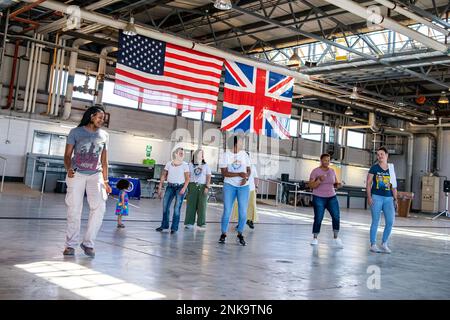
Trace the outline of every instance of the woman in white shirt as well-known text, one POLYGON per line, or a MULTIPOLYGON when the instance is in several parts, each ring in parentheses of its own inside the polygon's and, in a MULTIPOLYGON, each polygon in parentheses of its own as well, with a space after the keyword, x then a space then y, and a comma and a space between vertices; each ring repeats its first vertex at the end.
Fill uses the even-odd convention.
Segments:
POLYGON ((189 163, 190 175, 190 182, 188 186, 187 204, 185 221, 184 223, 186 229, 192 229, 194 226, 196 215, 197 213, 197 227, 202 230, 206 227, 206 212, 208 192, 211 179, 211 170, 204 159, 204 154, 203 150, 199 149, 194 152, 191 163, 189 163))
POLYGON ((226 235, 234 201, 237 199, 238 204, 239 220, 237 229, 238 233, 237 237, 240 244, 245 246, 246 244, 242 233, 244 229, 246 221, 248 201, 249 197, 249 177, 251 173, 250 162, 249 158, 246 152, 242 150, 243 144, 242 138, 234 135, 233 151, 226 150, 222 155, 219 164, 224 180, 223 195, 224 209, 221 222, 221 229, 222 233, 219 240, 219 243, 225 243, 226 235))
POLYGON ((180 147, 175 147, 172 152, 172 161, 168 161, 162 173, 158 189, 158 194, 161 199, 162 197, 162 188, 166 177, 168 183, 165 191, 163 203, 163 217, 161 225, 155 230, 161 232, 169 229, 170 207, 174 197, 176 200, 172 219, 171 234, 176 233, 179 225, 181 208, 186 192, 190 177, 189 176, 189 167, 187 163, 183 161, 184 155, 184 149, 180 147))

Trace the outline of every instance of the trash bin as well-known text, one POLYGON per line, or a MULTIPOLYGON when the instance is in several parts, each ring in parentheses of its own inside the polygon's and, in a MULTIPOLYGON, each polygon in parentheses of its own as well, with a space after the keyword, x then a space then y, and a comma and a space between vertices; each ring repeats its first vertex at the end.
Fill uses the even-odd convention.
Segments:
POLYGON ((65 180, 57 180, 56 184, 55 193, 65 193, 67 192, 67 188, 65 180))
POLYGON ((398 216, 403 217, 408 217, 409 215, 410 210, 412 201, 414 197, 414 193, 408 192, 399 192, 397 193, 398 205, 398 216))

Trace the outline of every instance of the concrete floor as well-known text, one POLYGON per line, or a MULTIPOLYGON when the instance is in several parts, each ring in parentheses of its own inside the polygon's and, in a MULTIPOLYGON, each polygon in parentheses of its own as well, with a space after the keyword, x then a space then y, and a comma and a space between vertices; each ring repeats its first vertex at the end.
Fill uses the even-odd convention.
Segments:
MULTIPOLYGON (((158 200, 131 200, 130 217, 125 220, 126 229, 117 230, 114 214, 115 200, 110 197, 107 204, 107 213, 96 243, 96 259, 87 258, 78 248, 75 257, 64 258, 65 212, 64 195, 47 193, 43 195, 20 184, 8 183, 0 199, 0 299, 248 299, 450 299, 450 219, 444 217, 432 222, 426 215, 397 219, 391 239, 392 254, 377 254, 368 252, 368 230, 370 222, 369 212, 361 210, 342 210, 341 236, 346 247, 340 251, 329 246, 332 237, 330 219, 325 219, 318 248, 311 247, 312 208, 302 208, 259 206, 260 219, 254 230, 246 229, 245 233, 248 244, 245 248, 237 244, 234 233, 230 232, 226 245, 218 244, 222 204, 209 204, 206 231, 182 229, 182 223, 178 234, 159 233, 153 230, 160 225, 162 203, 158 200)), ((87 218, 87 203, 82 217, 87 218)), ((82 232, 87 221, 83 219, 82 232)))

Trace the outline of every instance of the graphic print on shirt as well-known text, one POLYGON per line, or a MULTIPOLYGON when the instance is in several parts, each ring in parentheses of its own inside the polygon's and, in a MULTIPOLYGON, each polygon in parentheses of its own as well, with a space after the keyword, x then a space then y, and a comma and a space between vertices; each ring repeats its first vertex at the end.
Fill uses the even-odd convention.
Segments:
POLYGON ((201 175, 203 170, 202 166, 198 166, 194 168, 194 172, 195 176, 199 176, 201 175))
POLYGON ((232 168, 235 170, 237 170, 241 168, 242 164, 242 162, 236 159, 235 160, 232 164, 232 168))
POLYGON ((85 170, 87 171, 92 170, 96 170, 99 159, 103 148, 103 144, 99 143, 102 141, 97 141, 86 138, 79 142, 76 147, 74 154, 75 165, 81 170, 85 170))
POLYGON ((389 175, 377 174, 376 177, 376 189, 379 190, 384 190, 389 191, 390 189, 390 177, 389 175))

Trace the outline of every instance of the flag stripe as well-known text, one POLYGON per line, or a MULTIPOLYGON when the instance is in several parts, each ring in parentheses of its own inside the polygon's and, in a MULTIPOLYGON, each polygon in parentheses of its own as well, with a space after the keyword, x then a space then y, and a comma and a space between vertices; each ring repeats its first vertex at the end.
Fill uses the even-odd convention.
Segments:
POLYGON ((245 87, 245 84, 237 74, 235 71, 228 62, 225 62, 225 63, 227 70, 228 71, 230 72, 234 79, 238 82, 240 86, 245 87))
POLYGON ((203 80, 176 73, 169 72, 165 72, 164 75, 169 78, 184 80, 185 82, 189 82, 195 85, 207 85, 212 87, 213 88, 218 88, 220 84, 220 80, 216 81, 213 81, 203 80))
POLYGON ((164 92, 144 89, 143 92, 140 87, 134 85, 120 80, 116 80, 116 85, 114 91, 115 94, 126 97, 130 99, 143 102, 147 104, 152 104, 164 106, 176 107, 182 109, 193 111, 201 111, 206 108, 215 115, 216 101, 206 99, 196 98, 195 101, 190 96, 186 96, 179 94, 174 94, 171 92, 164 92))
POLYGON ((220 75, 221 73, 221 69, 213 68, 215 67, 206 66, 202 66, 200 67, 195 61, 191 62, 185 60, 181 61, 177 58, 176 57, 172 57, 171 58, 169 54, 166 54, 166 65, 171 64, 178 65, 179 68, 183 69, 186 67, 203 71, 205 71, 209 72, 213 74, 220 75))
POLYGON ((190 54, 194 54, 201 57, 212 59, 219 61, 220 61, 220 64, 223 64, 223 59, 217 57, 206 53, 201 52, 196 50, 190 49, 173 44, 169 43, 166 44, 166 49, 168 50, 172 49, 182 51, 190 54))
POLYGON ((147 85, 145 87, 142 85, 127 81, 128 80, 123 80, 119 78, 116 79, 116 83, 123 85, 129 85, 133 87, 137 87, 141 90, 140 94, 141 98, 144 95, 152 95, 164 93, 167 94, 171 94, 179 97, 188 101, 203 102, 209 104, 214 105, 214 110, 217 101, 211 98, 206 95, 199 95, 193 98, 192 95, 183 94, 182 90, 172 89, 173 90, 168 89, 164 90, 164 87, 161 88, 157 86, 153 86, 147 85))
POLYGON ((173 50, 167 50, 166 53, 166 57, 168 57, 179 60, 184 61, 185 61, 197 64, 210 67, 218 70, 221 71, 222 67, 220 64, 206 60, 203 58, 195 55, 177 51, 173 50))
POLYGON ((227 125, 221 128, 224 130, 228 130, 233 127, 238 123, 241 121, 250 114, 251 111, 247 110, 245 110, 238 118, 231 122, 227 125))
POLYGON ((190 83, 186 81, 175 79, 166 78, 166 80, 156 80, 152 78, 144 77, 131 73, 121 69, 117 69, 116 72, 116 77, 122 80, 131 79, 147 85, 157 85, 170 87, 182 90, 192 91, 194 94, 193 96, 198 93, 207 94, 214 96, 216 92, 215 88, 206 85, 202 85, 198 84, 196 88, 194 83, 190 83), (207 88, 201 88, 205 86, 207 88))
POLYGON ((167 67, 181 70, 199 74, 200 75, 211 76, 220 79, 220 74, 213 72, 201 69, 196 68, 195 64, 193 67, 188 67, 185 65, 181 65, 174 63, 168 62, 166 61, 165 67, 167 67))
POLYGON ((275 86, 271 88, 270 88, 269 92, 272 93, 273 93, 284 86, 289 83, 292 79, 291 77, 287 77, 285 80, 280 82, 275 86))
POLYGON ((220 83, 220 77, 217 77, 217 75, 212 76, 210 75, 205 75, 201 74, 195 70, 192 72, 187 71, 185 68, 183 70, 166 66, 165 71, 165 72, 176 73, 180 75, 181 76, 191 77, 195 78, 196 77, 200 80, 204 81, 202 80, 210 81, 220 83))

